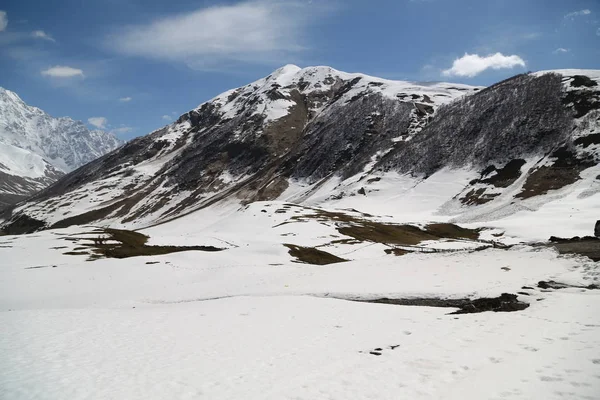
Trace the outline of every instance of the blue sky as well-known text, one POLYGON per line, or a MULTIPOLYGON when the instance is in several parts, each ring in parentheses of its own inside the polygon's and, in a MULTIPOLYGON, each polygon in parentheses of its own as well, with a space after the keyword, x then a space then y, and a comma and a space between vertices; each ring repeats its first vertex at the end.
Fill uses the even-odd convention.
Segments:
POLYGON ((121 0, 92 1, 70 0, 54 1, 14 0, 0 4, 0 86, 15 91, 29 104, 37 106, 54 116, 69 116, 114 132, 124 139, 148 133, 223 91, 245 84, 267 75, 281 65, 292 63, 300 66, 327 65, 346 72, 361 72, 391 79, 423 81, 447 81, 487 85, 523 71, 564 68, 600 68, 600 2, 596 0, 312 0, 195 1, 121 0))

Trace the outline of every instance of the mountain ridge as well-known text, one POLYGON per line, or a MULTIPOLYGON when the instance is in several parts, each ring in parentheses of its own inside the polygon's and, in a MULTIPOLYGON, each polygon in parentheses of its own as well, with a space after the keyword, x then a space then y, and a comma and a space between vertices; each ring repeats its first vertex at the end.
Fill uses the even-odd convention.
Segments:
POLYGON ((294 198, 309 202, 316 198, 342 202, 358 193, 368 194, 376 183, 390 173, 408 174, 416 186, 445 168, 470 168, 469 179, 454 195, 459 204, 449 208, 465 213, 499 204, 503 192, 515 191, 511 198, 519 204, 533 197, 571 185, 585 168, 598 167, 598 153, 595 142, 585 149, 576 141, 594 134, 598 104, 598 71, 587 71, 590 86, 578 86, 578 71, 563 76, 556 72, 523 74, 487 88, 445 83, 422 85, 340 72, 328 67, 299 68, 288 64, 268 76, 242 87, 230 90, 198 106, 167 127, 131 141, 123 147, 87 165, 36 196, 7 217, 13 225, 20 217, 41 220, 41 226, 59 227, 92 222, 129 227, 150 226, 223 201, 237 201, 243 204, 258 200, 294 198), (562 184, 546 184, 557 172, 562 176, 562 184), (324 187, 330 188, 327 196, 315 196, 324 187), (566 145, 549 152, 556 140, 566 145), (583 115, 578 115, 581 101, 587 110, 583 115), (544 128, 561 121, 554 131, 544 128), (575 166, 567 171, 560 163, 575 166), (474 143, 482 150, 469 150, 474 143))

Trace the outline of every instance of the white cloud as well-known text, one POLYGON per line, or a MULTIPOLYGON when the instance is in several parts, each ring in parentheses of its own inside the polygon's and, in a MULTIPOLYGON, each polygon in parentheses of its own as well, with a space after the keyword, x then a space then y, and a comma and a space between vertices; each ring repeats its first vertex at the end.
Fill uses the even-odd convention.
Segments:
POLYGON ((199 9, 195 11, 177 15, 167 16, 147 24, 129 26, 110 36, 106 43, 112 49, 123 54, 163 60, 184 62, 193 67, 203 68, 230 62, 248 61, 266 63, 281 63, 284 56, 302 51, 301 40, 306 27, 324 11, 325 6, 298 0, 283 1, 279 0, 251 0, 229 5, 222 5, 199 9))
POLYGON ((171 121, 172 119, 173 118, 169 115, 164 115, 163 114, 162 119, 166 121, 171 121))
POLYGON ((596 35, 599 36, 600 36, 600 28, 598 28, 596 32, 596 35))
POLYGON ((525 61, 520 57, 516 55, 505 56, 501 53, 498 53, 482 57, 477 54, 466 54, 462 57, 454 60, 452 67, 442 72, 444 76, 454 76, 473 77, 488 69, 498 69, 513 68, 517 66, 525 67, 525 61))
POLYGON ((36 30, 31 33, 31 35, 33 38, 45 40, 55 42, 55 40, 53 37, 41 30, 36 30))
POLYGON ((0 10, 0 32, 4 31, 7 27, 8 23, 8 19, 7 14, 5 11, 0 10))
POLYGON ((80 77, 84 77, 83 71, 80 69, 74 68, 67 66, 54 66, 40 72, 42 75, 51 77, 60 78, 80 77))
POLYGON ((565 53, 569 52, 569 49, 563 48, 558 48, 552 52, 554 53, 552 54, 558 54, 565 53))
POLYGON ((130 102, 132 99, 132 97, 123 97, 118 99, 120 100, 118 101, 123 102, 130 102))
POLYGON ((571 12, 565 15, 564 18, 571 19, 577 17, 591 14, 591 11, 588 9, 583 9, 583 10, 571 12))
POLYGON ((108 122, 106 118, 104 117, 90 117, 92 118, 88 118, 88 123, 93 126, 100 129, 105 129, 108 122))

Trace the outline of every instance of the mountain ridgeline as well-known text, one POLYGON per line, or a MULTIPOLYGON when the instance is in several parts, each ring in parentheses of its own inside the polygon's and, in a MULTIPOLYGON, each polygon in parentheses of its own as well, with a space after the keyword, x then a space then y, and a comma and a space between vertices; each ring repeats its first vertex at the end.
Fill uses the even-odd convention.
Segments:
POLYGON ((4 229, 10 233, 29 232, 38 229, 92 223, 139 227, 153 225, 226 200, 244 203, 282 198, 291 187, 300 183, 307 188, 298 201, 307 198, 327 182, 341 182, 332 190, 331 198, 343 197, 344 180, 365 185, 390 173, 407 174, 419 182, 444 169, 470 169, 475 177, 455 198, 462 207, 479 207, 496 199, 508 187, 514 192, 514 201, 521 201, 566 187, 579 179, 581 171, 597 166, 600 158, 600 110, 599 71, 569 70, 519 75, 487 88, 445 83, 429 84, 390 81, 359 74, 348 74, 325 67, 300 68, 286 65, 264 79, 224 93, 183 115, 173 124, 137 139, 65 176, 24 203, 6 213, 4 229))

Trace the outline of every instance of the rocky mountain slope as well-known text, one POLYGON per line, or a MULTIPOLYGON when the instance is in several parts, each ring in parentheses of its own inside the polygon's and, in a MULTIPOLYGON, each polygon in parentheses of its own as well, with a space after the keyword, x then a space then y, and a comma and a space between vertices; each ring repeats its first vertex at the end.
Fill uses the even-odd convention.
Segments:
POLYGON ((287 65, 264 79, 225 93, 181 116, 175 123, 132 142, 70 174, 5 216, 7 231, 18 232, 88 223, 134 227, 150 226, 225 201, 247 202, 279 199, 301 204, 339 207, 392 209, 394 214, 425 207, 439 219, 466 221, 506 217, 524 209, 531 209, 573 193, 582 201, 598 192, 599 130, 599 71, 570 70, 520 75, 484 89, 456 84, 419 84, 389 81, 358 74, 348 74, 325 67, 300 68, 287 65), (433 191, 444 194, 434 202, 410 200, 417 194, 433 191))
POLYGON ((0 87, 0 209, 4 204, 10 204, 34 193, 56 181, 58 177, 83 165, 120 146, 123 143, 112 134, 97 130, 88 130, 83 123, 66 117, 54 118, 38 108, 28 105, 15 93, 0 87))

